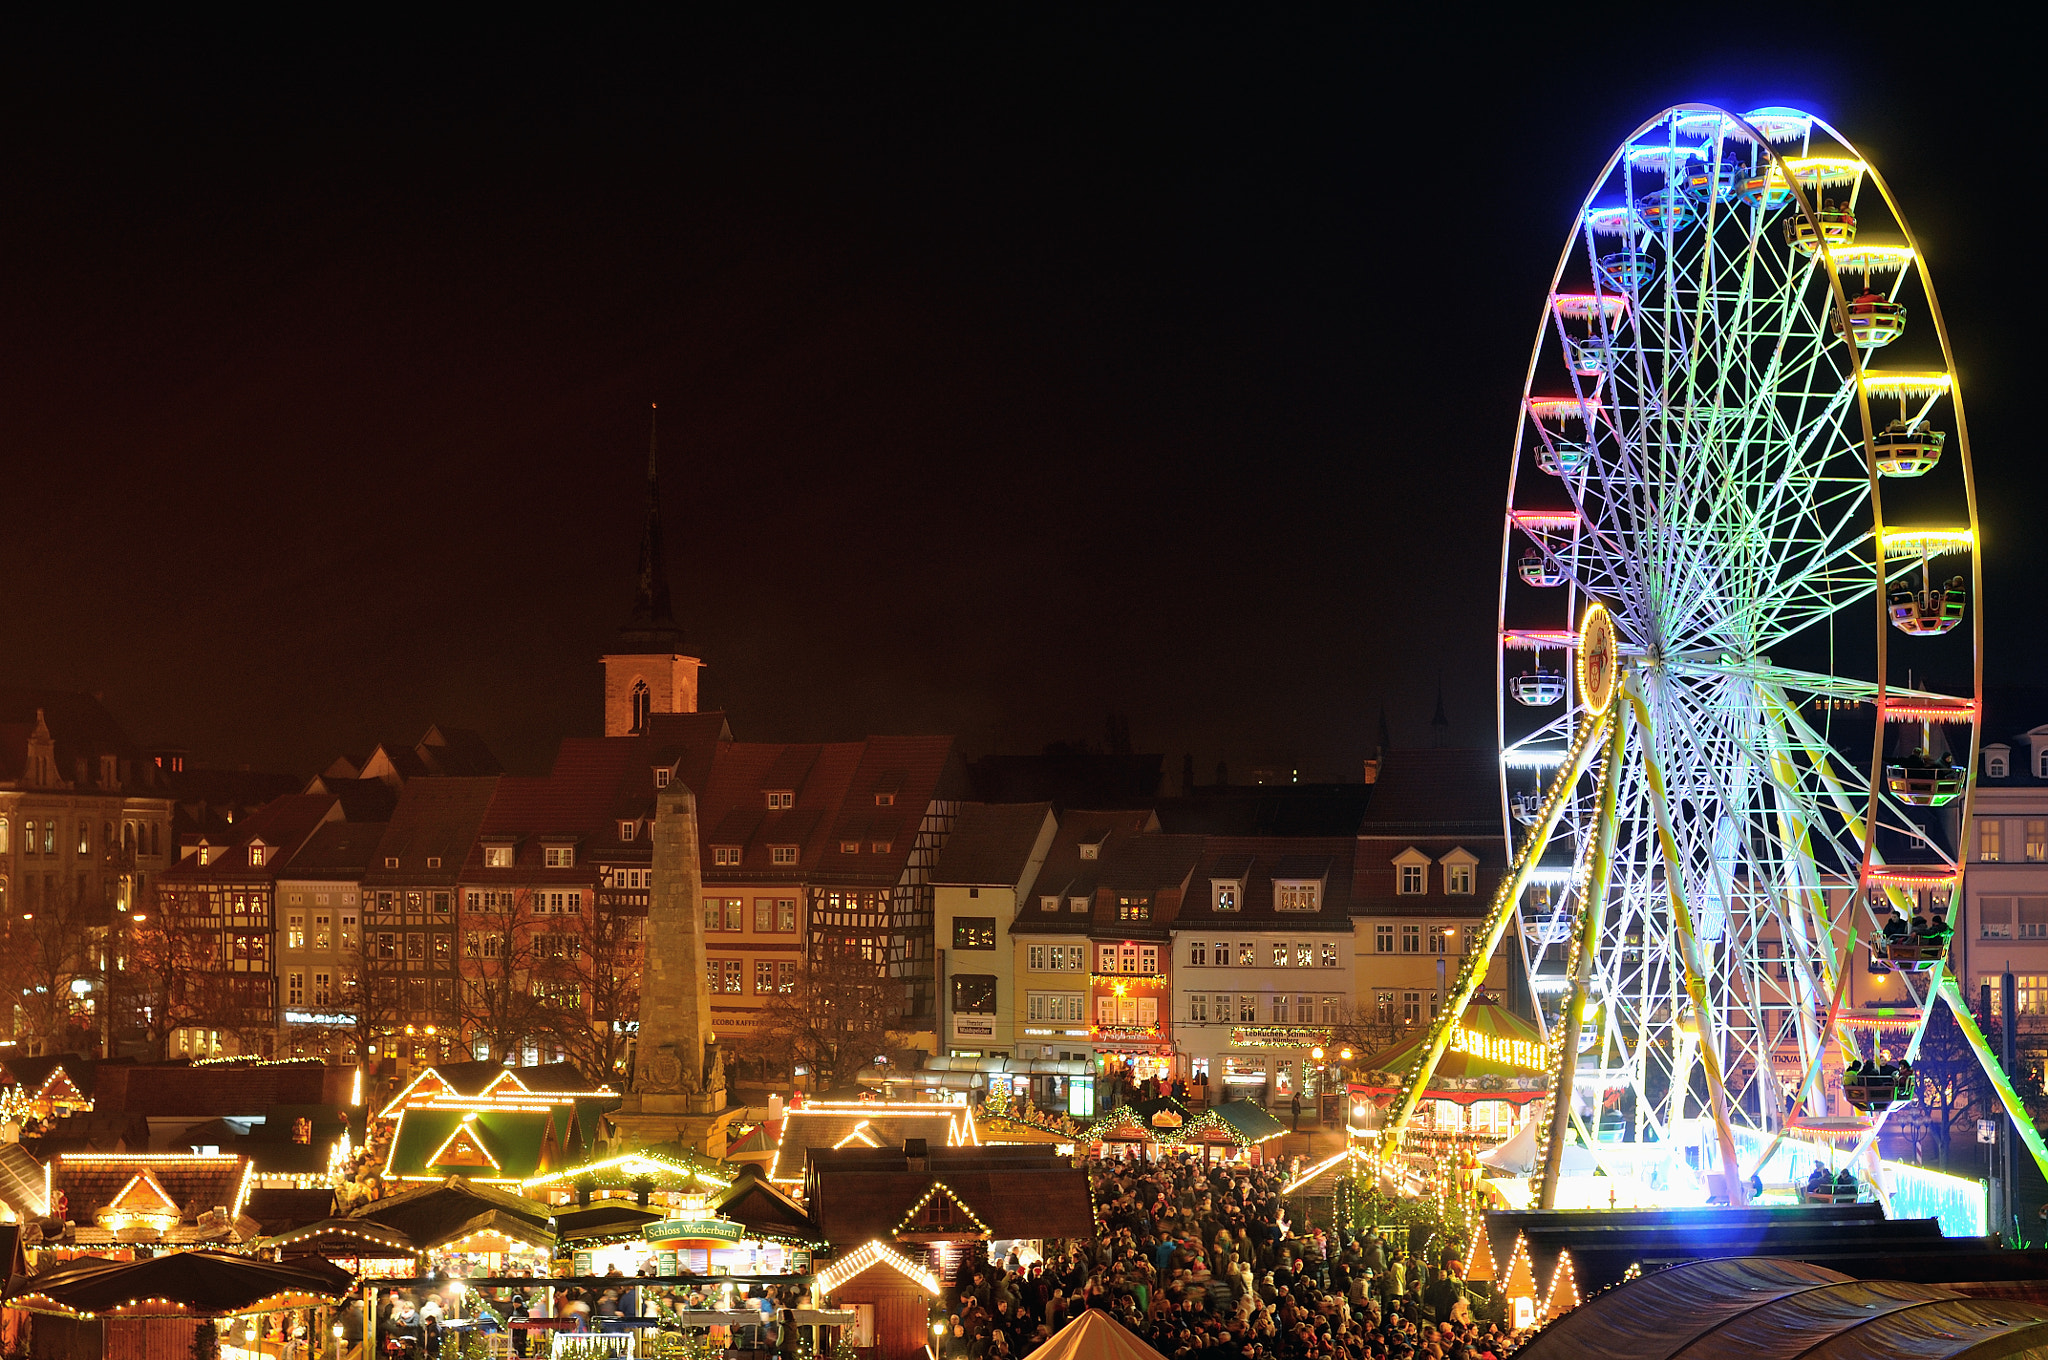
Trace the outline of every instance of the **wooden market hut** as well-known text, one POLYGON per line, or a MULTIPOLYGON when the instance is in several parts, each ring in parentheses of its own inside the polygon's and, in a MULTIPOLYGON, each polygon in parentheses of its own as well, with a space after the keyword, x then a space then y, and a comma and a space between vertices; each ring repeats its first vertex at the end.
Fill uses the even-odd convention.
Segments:
POLYGON ((5 1296, 8 1309, 32 1314, 24 1354, 38 1360, 154 1360, 158 1356, 206 1354, 201 1333, 214 1331, 216 1318, 245 1318, 339 1304, 350 1294, 353 1281, 347 1271, 314 1258, 275 1262, 224 1252, 180 1250, 129 1263, 90 1258, 64 1264, 33 1276, 17 1274, 10 1279, 5 1296))

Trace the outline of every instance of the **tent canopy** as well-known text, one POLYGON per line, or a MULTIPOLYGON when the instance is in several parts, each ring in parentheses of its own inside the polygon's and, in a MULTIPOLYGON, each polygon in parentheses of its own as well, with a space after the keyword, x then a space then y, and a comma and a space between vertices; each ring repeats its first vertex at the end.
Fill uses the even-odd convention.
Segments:
MULTIPOLYGON (((1544 1094, 1543 1038, 1535 1027, 1492 999, 1474 998, 1436 1067, 1427 1091, 1429 1097, 1467 1102, 1482 1099, 1535 1100, 1544 1094)), ((1392 1090, 1414 1066, 1429 1039, 1426 1031, 1366 1058, 1358 1065, 1365 1073, 1380 1074, 1382 1079, 1361 1083, 1367 1090, 1392 1090)))
POLYGON ((1610 1289, 1560 1317, 1518 1353, 1518 1360, 1578 1360, 1629 1357, 1645 1360, 1753 1360, 1762 1355, 1852 1356, 1874 1360, 1947 1360, 1951 1357, 2048 1354, 2048 1309, 2019 1301, 1970 1298, 1936 1286, 1856 1279, 1817 1265, 1781 1258, 1732 1257, 1690 1263, 1649 1274, 1610 1289))
POLYGON ((345 1299, 352 1290, 353 1275, 313 1256, 278 1262, 213 1251, 181 1251, 129 1263, 96 1259, 81 1260, 32 1276, 14 1276, 4 1295, 9 1306, 59 1315, 98 1314, 118 1309, 126 1316, 220 1317, 345 1299))
POLYGON ((1164 1360, 1163 1356, 1101 1310, 1091 1307, 1027 1356, 1025 1360, 1164 1360))

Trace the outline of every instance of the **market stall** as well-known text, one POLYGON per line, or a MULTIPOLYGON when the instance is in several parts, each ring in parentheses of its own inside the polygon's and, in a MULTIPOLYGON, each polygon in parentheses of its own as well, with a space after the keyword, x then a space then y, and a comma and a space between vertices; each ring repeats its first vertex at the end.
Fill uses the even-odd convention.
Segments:
POLYGON ((328 1309, 345 1302, 353 1283, 347 1271, 314 1257, 278 1262, 213 1251, 178 1251, 131 1263, 81 1259, 35 1276, 15 1276, 6 1287, 6 1306, 32 1314, 24 1353, 39 1360, 69 1360, 99 1355, 111 1360, 150 1360, 159 1355, 204 1355, 216 1344, 222 1360, 252 1360, 263 1353, 264 1336, 322 1336, 328 1309))
MULTIPOLYGON (((1451 1032, 1447 1050, 1434 1069, 1410 1129, 1412 1146, 1416 1133, 1492 1142, 1508 1136, 1520 1122, 1520 1108, 1543 1097, 1547 1089, 1548 1049, 1535 1026, 1490 998, 1480 997, 1469 1005, 1459 1026, 1451 1032)), ((1407 1077, 1417 1066, 1429 1036, 1427 1031, 1365 1058, 1358 1066, 1364 1077, 1350 1084, 1352 1133, 1371 1135, 1379 1127, 1384 1111, 1405 1088, 1407 1077)))

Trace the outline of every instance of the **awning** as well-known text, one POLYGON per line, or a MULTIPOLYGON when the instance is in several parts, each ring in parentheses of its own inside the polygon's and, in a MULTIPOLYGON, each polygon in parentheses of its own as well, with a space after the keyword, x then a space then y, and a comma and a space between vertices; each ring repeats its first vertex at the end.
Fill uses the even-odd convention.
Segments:
POLYGON ((7 1304, 29 1311, 72 1316, 84 1315, 221 1317, 337 1302, 349 1296, 354 1282, 350 1273, 312 1256, 279 1262, 210 1251, 173 1252, 134 1262, 114 1262, 96 1258, 74 1262, 34 1276, 14 1276, 6 1290, 7 1304))

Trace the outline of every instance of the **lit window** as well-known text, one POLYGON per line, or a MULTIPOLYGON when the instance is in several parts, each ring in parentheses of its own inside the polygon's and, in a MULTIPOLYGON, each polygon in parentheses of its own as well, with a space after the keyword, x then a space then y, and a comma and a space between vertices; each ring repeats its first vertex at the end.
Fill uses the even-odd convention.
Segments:
POLYGON ((1256 946, 1254 942, 1242 941, 1238 943, 1237 954, 1237 965, 1241 967, 1256 967, 1256 946))
POLYGON ((774 965, 772 961, 757 961, 754 970, 754 990, 756 994, 772 994, 775 990, 774 965))
POLYGON ((1234 881, 1219 881, 1214 882, 1214 910, 1221 912, 1233 912, 1239 909, 1239 885, 1234 881))
POLYGON ((1319 884, 1311 882, 1286 883, 1275 881, 1275 909, 1280 911, 1301 912, 1315 912, 1319 906, 1319 884))
POLYGON ((1333 943, 1324 943, 1321 947, 1321 966, 1328 968, 1338 967, 1338 946, 1333 943))
POLYGON ((957 950, 993 950, 996 946, 996 918, 961 917, 955 919, 953 931, 953 948, 957 950))
POLYGON ((1119 919, 1123 921, 1140 922, 1150 920, 1150 897, 1136 896, 1124 896, 1119 898, 1119 919))
MULTIPOLYGON (((508 868, 513 867, 514 848, 510 843, 484 846, 484 862, 486 868, 508 868)), ((387 861, 387 868, 396 867, 395 861, 387 861)))
POLYGON ((287 998, 288 1004, 295 1006, 303 1005, 305 997, 304 974, 297 971, 287 973, 287 998))
POLYGON ((2048 820, 2040 819, 2028 819, 2025 824, 2024 857, 2028 862, 2041 862, 2048 859, 2048 820))
POLYGON ((550 868, 568 868, 574 866, 574 846, 558 845, 544 847, 544 866, 550 868))
POLYGON ((303 913, 290 913, 287 918, 287 936, 286 947, 293 950, 302 949, 305 944, 305 917, 303 913))
POLYGON ((259 842, 252 842, 248 848, 249 863, 253 867, 260 867, 264 865, 267 847, 259 842))
POLYGON ((1271 946, 1272 967, 1285 967, 1289 965, 1290 956, 1287 944, 1275 941, 1271 946))
POLYGON ((1979 859, 1986 862, 1999 862, 2003 857, 2002 851, 2003 841, 2003 821, 1995 818, 1981 818, 1978 823, 1979 839, 1979 859))
POLYGON ((1471 895, 1474 890, 1474 868, 1471 864, 1461 863, 1450 863, 1445 865, 1445 892, 1450 895, 1471 895))

